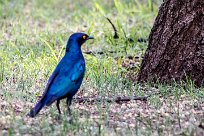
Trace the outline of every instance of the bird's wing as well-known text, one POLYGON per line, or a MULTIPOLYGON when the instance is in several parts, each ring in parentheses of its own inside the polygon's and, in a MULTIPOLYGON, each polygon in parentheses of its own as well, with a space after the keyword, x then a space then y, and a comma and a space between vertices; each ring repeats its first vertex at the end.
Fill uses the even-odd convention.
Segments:
POLYGON ((43 99, 44 97, 47 93, 50 87, 54 81, 55 79, 58 75, 60 71, 60 66, 62 62, 60 62, 57 66, 53 72, 51 76, 50 76, 48 81, 44 92, 41 98, 43 99))
POLYGON ((53 96, 62 97, 68 93, 72 93, 76 91, 77 91, 81 84, 81 82, 83 78, 85 69, 84 64, 81 65, 81 63, 78 63, 73 66, 74 67, 69 67, 67 66, 64 70, 62 69, 56 78, 56 79, 52 84, 52 85, 49 90, 49 95, 53 96))
POLYGON ((76 65, 75 70, 72 74, 70 78, 70 79, 72 82, 76 82, 81 78, 83 78, 84 73, 85 69, 84 62, 82 62, 84 63, 80 62, 76 65))

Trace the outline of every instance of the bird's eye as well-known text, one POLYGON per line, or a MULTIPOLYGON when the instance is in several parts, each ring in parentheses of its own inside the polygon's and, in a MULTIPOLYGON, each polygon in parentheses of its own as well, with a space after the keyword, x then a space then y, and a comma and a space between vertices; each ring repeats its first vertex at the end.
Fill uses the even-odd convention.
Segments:
POLYGON ((84 41, 86 39, 86 35, 84 35, 83 37, 84 41))

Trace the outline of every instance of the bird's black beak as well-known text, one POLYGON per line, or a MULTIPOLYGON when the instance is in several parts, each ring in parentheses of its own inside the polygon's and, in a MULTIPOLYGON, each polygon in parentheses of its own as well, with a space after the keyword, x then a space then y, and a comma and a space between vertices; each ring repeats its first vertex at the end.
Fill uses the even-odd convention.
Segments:
POLYGON ((87 40, 91 39, 95 39, 94 38, 93 36, 89 36, 87 39, 87 40))

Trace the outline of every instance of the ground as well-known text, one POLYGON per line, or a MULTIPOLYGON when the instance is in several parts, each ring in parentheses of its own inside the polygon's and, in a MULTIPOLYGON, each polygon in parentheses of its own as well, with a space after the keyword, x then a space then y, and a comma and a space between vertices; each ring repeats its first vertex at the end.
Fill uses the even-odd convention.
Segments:
POLYGON ((69 1, 57 0, 29 0, 31 1, 22 0, 16 1, 12 0, 0 1, 0 90, 0 135, 97 135, 200 135, 204 135, 204 88, 195 88, 193 82, 189 81, 186 83, 177 83, 169 85, 148 83, 140 84, 134 82, 140 66, 141 61, 148 43, 146 42, 138 42, 139 37, 147 40, 161 1, 141 0, 116 0, 112 1, 88 0, 69 1), (44 108, 36 118, 29 118, 26 115, 40 97, 45 87, 48 78, 64 53, 64 49, 68 38, 71 33, 82 31, 94 36, 95 40, 87 42, 82 48, 83 52, 90 51, 101 51, 105 54, 85 55, 87 71, 82 85, 76 97, 82 98, 87 97, 113 98, 119 96, 143 96, 150 95, 146 101, 134 100, 127 102, 89 102, 79 103, 74 100, 71 107, 73 116, 71 118, 67 113, 66 103, 62 101, 61 108, 64 113, 60 116, 57 111, 55 104, 49 107, 44 108), (106 19, 105 16, 111 19, 118 29, 119 39, 113 39, 113 30, 110 24, 106 19))

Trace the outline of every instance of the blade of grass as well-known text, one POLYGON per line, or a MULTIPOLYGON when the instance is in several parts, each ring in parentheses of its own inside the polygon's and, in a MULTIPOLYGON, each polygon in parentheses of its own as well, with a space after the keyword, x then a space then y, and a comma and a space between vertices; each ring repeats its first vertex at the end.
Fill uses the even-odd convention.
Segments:
POLYGON ((47 45, 50 50, 52 54, 56 61, 58 61, 58 57, 56 56, 55 52, 51 46, 47 41, 42 38, 40 38, 41 41, 45 43, 46 47, 47 45))

